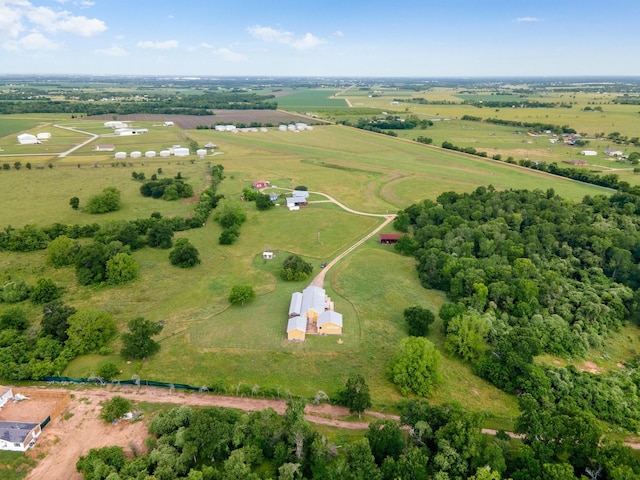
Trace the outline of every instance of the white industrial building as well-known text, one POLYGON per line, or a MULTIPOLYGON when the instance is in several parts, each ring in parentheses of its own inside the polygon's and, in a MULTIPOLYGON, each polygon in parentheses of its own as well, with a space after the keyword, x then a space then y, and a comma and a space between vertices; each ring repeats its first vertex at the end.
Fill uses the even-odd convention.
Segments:
POLYGON ((148 129, 144 128, 137 129, 125 128, 118 128, 114 130, 114 135, 124 136, 137 135, 144 134, 148 133, 148 129))
POLYGON ((130 157, 133 158, 141 158, 142 154, 140 151, 133 151, 130 153, 130 157))
POLYGON ((125 159, 127 157, 127 153, 125 152, 116 152, 115 155, 115 159, 125 159))
POLYGON ((588 156, 597 156, 597 151, 589 150, 584 150, 580 152, 581 155, 588 156))
POLYGON ((51 137, 51 133, 47 132, 43 132, 41 133, 37 133, 36 138, 39 140, 49 140, 51 137))
POLYGON ((150 151, 146 151, 144 155, 147 158, 152 158, 156 156, 156 152, 151 150, 150 151))
POLYGON ((171 152, 168 150, 162 150, 159 152, 159 156, 165 158, 170 156, 171 152))
POLYGON ((178 148, 174 148, 173 152, 176 157, 184 157, 189 155, 190 153, 188 148, 186 147, 176 147, 178 148))
POLYGON ((24 145, 38 144, 40 142, 35 135, 24 133, 17 136, 17 141, 18 139, 19 144, 24 145))
POLYGON ((200 156, 198 157, 203 157, 207 154, 207 150, 205 149, 199 149, 197 150, 196 151, 196 155, 200 156))

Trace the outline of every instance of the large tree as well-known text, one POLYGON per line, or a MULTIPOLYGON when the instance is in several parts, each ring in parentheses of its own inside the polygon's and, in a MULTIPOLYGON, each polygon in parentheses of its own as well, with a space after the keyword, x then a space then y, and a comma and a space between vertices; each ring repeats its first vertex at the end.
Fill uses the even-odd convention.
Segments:
POLYGON ((80 246, 77 240, 72 239, 62 234, 50 242, 47 247, 47 254, 46 258, 47 264, 51 265, 56 268, 72 265, 74 261, 80 246))
POLYGON ((49 336, 61 342, 65 342, 68 338, 67 331, 69 327, 68 318, 77 311, 74 307, 65 305, 62 301, 56 299, 55 301, 47 303, 43 306, 43 316, 40 324, 41 326, 41 335, 49 336))
POLYGON ((80 310, 68 318, 69 327, 67 331, 68 338, 66 344, 75 353, 80 355, 92 352, 97 352, 109 342, 113 338, 116 333, 117 329, 115 322, 110 314, 106 312, 91 308, 80 310))
POLYGON ((56 300, 62 296, 62 287, 59 287, 52 279, 46 278, 39 278, 37 281, 35 286, 30 290, 30 300, 35 304, 44 304, 56 300))
POLYGON ((138 317, 128 322, 128 331, 122 335, 122 345, 121 355, 126 359, 140 359, 145 358, 157 352, 160 348, 160 344, 151 338, 160 333, 163 328, 163 324, 159 322, 154 322, 138 317))
POLYGON ((254 299, 256 296, 255 292, 251 286, 245 285, 237 285, 232 287, 230 294, 228 299, 230 303, 243 305, 248 302, 254 299))
POLYGON ((103 190, 101 194, 91 197, 84 208, 88 213, 99 214, 116 211, 121 208, 120 191, 114 187, 108 187, 103 190))
POLYGON ((111 257, 106 263, 106 280, 109 285, 117 285, 124 284, 134 280, 138 277, 139 267, 134 258, 129 254, 124 252, 120 252, 111 257))
POLYGON ((371 398, 369 388, 363 375, 359 373, 349 377, 344 388, 339 395, 341 403, 349 408, 351 413, 358 413, 359 417, 365 410, 371 406, 371 398))
POLYGON ((176 241, 174 248, 170 253, 169 257, 171 264, 183 268, 190 268, 200 263, 199 253, 195 246, 194 246, 185 238, 181 238, 176 241))
POLYGON ((429 310, 416 305, 416 306, 409 307, 404 310, 404 318, 408 327, 409 336, 427 336, 429 331, 429 326, 434 322, 435 318, 434 314, 429 310))
POLYGON ((432 342, 423 337, 409 337, 400 341, 396 351, 388 365, 388 374, 390 379, 398 388, 403 395, 415 394, 421 396, 429 396, 433 394, 437 386, 442 383, 442 376, 439 370, 442 358, 432 342))

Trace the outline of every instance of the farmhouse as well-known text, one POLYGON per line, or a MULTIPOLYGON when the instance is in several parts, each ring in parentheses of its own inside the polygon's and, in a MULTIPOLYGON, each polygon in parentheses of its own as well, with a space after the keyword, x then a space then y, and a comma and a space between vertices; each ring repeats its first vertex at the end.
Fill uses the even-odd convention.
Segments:
POLYGON ((385 245, 392 245, 397 243, 402 234, 388 233, 386 234, 380 234, 379 237, 379 243, 385 245))
POLYGON ((265 180, 257 180, 259 181, 254 181, 252 185, 252 188, 257 189, 264 188, 270 186, 270 182, 265 180))
POLYGON ((115 145, 111 144, 100 144, 102 145, 98 145, 93 149, 97 152, 110 152, 115 150, 115 145))
POLYGON ((26 145, 37 144, 41 143, 37 138, 36 136, 31 134, 24 133, 17 136, 17 139, 20 145, 26 145))
POLYGON ((29 448, 35 444, 35 440, 41 433, 41 427, 39 423, 16 422, 10 421, 0 421, 0 450, 20 451, 24 452, 29 448))
POLYGON ((343 326, 342 315, 334 311, 334 304, 328 296, 323 288, 312 286, 308 286, 301 292, 294 292, 292 295, 288 314, 289 318, 287 326, 287 336, 289 340, 304 341, 306 334, 337 335, 341 335, 343 326))
POLYGON ((609 156, 615 156, 620 157, 624 155, 623 151, 611 149, 608 149, 604 152, 609 156))
POLYGON ((275 202, 279 199, 279 195, 276 193, 273 192, 269 194, 270 201, 275 202))
POLYGON ((217 146, 217 145, 211 142, 208 142, 204 147, 207 149, 213 150, 218 147, 217 146))

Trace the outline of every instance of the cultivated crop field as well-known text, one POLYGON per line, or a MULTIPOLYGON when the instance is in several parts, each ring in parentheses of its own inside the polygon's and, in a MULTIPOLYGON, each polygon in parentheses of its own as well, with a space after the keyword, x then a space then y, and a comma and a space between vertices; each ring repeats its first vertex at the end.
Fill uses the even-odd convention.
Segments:
MULTIPOLYGON (((251 203, 241 203, 248 216, 236 245, 219 246, 220 226, 211 218, 203 228, 178 233, 175 237, 186 237, 199 251, 203 263, 188 271, 170 266, 167 250, 145 248, 133 253, 140 267, 140 279, 125 287, 82 287, 69 267, 56 270, 45 264, 45 251, 23 254, 0 252, 0 280, 23 279, 31 284, 45 276, 65 286, 64 302, 79 308, 92 307, 110 311, 122 331, 129 320, 139 316, 164 323, 160 353, 142 362, 127 365, 118 357, 119 345, 116 341, 112 355, 79 357, 64 373, 73 376, 91 376, 105 361, 113 361, 123 370, 122 379, 135 374, 143 378, 207 386, 221 380, 230 391, 241 385, 277 389, 311 397, 320 389, 333 395, 353 372, 363 372, 372 390, 375 408, 390 406, 400 398, 385 376, 385 366, 399 340, 406 335, 402 310, 416 304, 436 311, 445 299, 441 293, 421 288, 412 258, 401 256, 371 239, 329 271, 324 286, 344 318, 345 328, 341 343, 334 337, 316 337, 299 344, 286 341, 286 317, 291 293, 305 287, 308 282, 283 282, 277 275, 280 262, 289 252, 300 254, 314 265, 314 275, 322 262, 327 262, 381 223, 380 218, 351 214, 330 203, 313 203, 294 213, 280 206, 262 213, 251 203), (227 298, 232 285, 251 284, 259 297, 247 306, 230 306, 227 298), (263 250, 277 251, 274 261, 262 261, 263 250)), ((168 202, 141 197, 131 172, 145 172, 147 179, 161 168, 163 177, 181 173, 197 192, 208 184, 206 163, 223 164, 225 177, 218 192, 235 199, 256 179, 265 179, 281 189, 304 185, 310 190, 329 194, 356 211, 381 214, 392 213, 424 198, 434 199, 445 190, 468 191, 489 183, 498 188, 550 188, 572 200, 607 192, 597 187, 577 183, 490 160, 463 156, 436 148, 340 126, 321 126, 299 133, 276 131, 236 134, 206 130, 185 130, 139 121, 135 126, 149 128, 150 134, 120 138, 103 137, 62 159, 52 156, 53 168, 0 171, 0 202, 3 206, 1 227, 33 224, 105 222, 109 220, 145 218, 157 211, 166 216, 188 216, 194 205, 193 200, 168 202), (93 153, 94 144, 115 143, 120 151, 158 149, 188 140, 219 145, 215 155, 182 159, 127 159, 126 165, 115 164, 112 153, 93 153), (123 210, 99 216, 70 209, 69 197, 78 196, 82 202, 110 185, 122 191, 123 210)), ((469 408, 486 411, 498 424, 508 423, 516 414, 516 401, 472 374, 468 366, 444 353, 445 384, 434 401, 457 400, 469 408)), ((106 133, 101 121, 78 120, 79 129, 99 134, 106 133)), ((441 347, 443 341, 437 324, 432 330, 431 339, 441 347)), ((24 304, 30 318, 38 322, 38 308, 24 304)), ((13 137, 3 137, 0 142, 11 142, 13 137)), ((69 136, 79 142, 80 134, 69 136)), ((323 198, 312 194, 311 201, 323 198)))

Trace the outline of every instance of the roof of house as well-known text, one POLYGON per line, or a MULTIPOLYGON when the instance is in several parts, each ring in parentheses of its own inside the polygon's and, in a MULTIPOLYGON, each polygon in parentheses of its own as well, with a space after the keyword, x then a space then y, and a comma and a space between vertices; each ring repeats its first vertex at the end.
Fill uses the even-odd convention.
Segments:
POLYGON ((289 315, 294 315, 292 314, 300 315, 301 311, 302 301, 303 296, 302 293, 298 292, 294 292, 292 295, 289 311, 289 315))
POLYGON ((39 425, 38 423, 14 422, 10 421, 0 421, 0 439, 13 443, 23 443, 31 431, 39 425))
POLYGON ((291 193, 293 197, 301 197, 308 198, 309 196, 309 192, 307 191, 297 190, 293 190, 291 193))
POLYGON ((320 313, 324 311, 326 307, 326 293, 324 289, 319 287, 313 286, 307 286, 302 293, 302 297, 301 313, 305 313, 310 309, 312 309, 318 313, 320 313))
POLYGON ((306 327, 307 321, 305 317, 300 316, 296 316, 288 319, 287 333, 292 332, 290 331, 298 330, 306 333, 306 327))
POLYGON ((337 325, 342 328, 343 325, 342 314, 339 313, 332 310, 328 310, 321 313, 318 317, 317 323, 318 327, 320 327, 328 323, 331 323, 337 325))
POLYGON ((396 241, 403 235, 401 234, 393 233, 390 233, 386 234, 380 234, 379 237, 381 241, 390 240, 396 240, 396 241))

